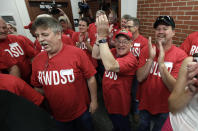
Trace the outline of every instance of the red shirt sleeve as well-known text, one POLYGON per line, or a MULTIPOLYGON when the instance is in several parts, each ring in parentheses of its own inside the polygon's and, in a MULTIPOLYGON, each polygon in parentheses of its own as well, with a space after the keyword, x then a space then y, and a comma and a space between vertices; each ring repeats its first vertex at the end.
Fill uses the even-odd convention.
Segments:
POLYGON ((24 81, 22 79, 16 78, 18 79, 17 82, 17 87, 20 91, 20 94, 18 95, 22 96, 28 100, 33 102, 35 104, 39 106, 42 102, 44 100, 44 96, 43 96, 38 92, 31 87, 24 81))
POLYGON ((190 38, 190 37, 189 35, 181 45, 180 48, 183 50, 189 55, 190 50, 192 42, 190 38))
POLYGON ((136 56, 133 56, 130 52, 129 54, 123 57, 115 59, 118 61, 120 68, 119 74, 120 73, 132 72, 131 71, 133 68, 133 73, 134 75, 137 68, 137 63, 138 65, 137 60, 135 57, 136 56))

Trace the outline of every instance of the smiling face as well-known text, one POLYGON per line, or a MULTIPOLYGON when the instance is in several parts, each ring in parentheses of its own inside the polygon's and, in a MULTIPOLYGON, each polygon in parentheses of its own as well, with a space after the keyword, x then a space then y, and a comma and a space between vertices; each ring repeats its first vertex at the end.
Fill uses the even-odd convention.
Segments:
POLYGON ((173 30, 171 26, 163 25, 158 25, 156 29, 155 30, 155 35, 156 41, 157 43, 161 42, 163 44, 167 44, 172 42, 172 39, 175 34, 175 30, 173 30))
POLYGON ((0 18, 0 40, 3 40, 7 38, 8 30, 7 26, 4 20, 0 18))
POLYGON ((87 32, 88 28, 88 26, 87 22, 80 20, 79 23, 78 28, 79 26, 79 32, 83 33, 87 32))
POLYGON ((129 53, 131 45, 131 41, 126 38, 125 36, 121 35, 120 36, 119 35, 117 39, 116 37, 115 44, 115 45, 118 57, 119 56, 123 56, 129 53))
POLYGON ((126 28, 126 26, 127 20, 123 18, 121 20, 121 27, 122 29, 126 28))
POLYGON ((137 30, 138 28, 135 26, 133 21, 128 21, 126 24, 126 29, 129 31, 134 34, 137 30))
POLYGON ((61 33, 61 32, 54 33, 51 28, 46 29, 39 27, 38 27, 35 32, 35 34, 37 38, 41 45, 42 46, 43 46, 45 51, 47 51, 49 56, 53 56, 57 54, 62 48, 61 33))

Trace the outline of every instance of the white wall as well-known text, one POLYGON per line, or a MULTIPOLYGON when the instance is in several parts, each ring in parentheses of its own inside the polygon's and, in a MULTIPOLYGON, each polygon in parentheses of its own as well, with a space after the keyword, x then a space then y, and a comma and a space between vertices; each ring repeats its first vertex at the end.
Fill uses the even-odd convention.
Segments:
POLYGON ((29 24, 30 20, 30 19, 27 9, 25 2, 25 0, 1 0, 0 9, 0 16, 5 15, 11 15, 13 16, 15 21, 16 21, 17 33, 23 35, 27 36, 29 38, 33 41, 34 39, 29 32, 29 30, 24 29, 24 26, 29 24))
MULTIPOLYGON (((80 0, 70 0, 71 2, 72 11, 73 15, 73 19, 79 19, 79 17, 78 10, 79 12, 78 2, 82 1, 80 0)), ((78 27, 75 27, 75 31, 78 31, 78 27)))
POLYGON ((128 14, 134 17, 137 17, 137 0, 121 0, 121 16, 125 15, 123 14, 128 14))

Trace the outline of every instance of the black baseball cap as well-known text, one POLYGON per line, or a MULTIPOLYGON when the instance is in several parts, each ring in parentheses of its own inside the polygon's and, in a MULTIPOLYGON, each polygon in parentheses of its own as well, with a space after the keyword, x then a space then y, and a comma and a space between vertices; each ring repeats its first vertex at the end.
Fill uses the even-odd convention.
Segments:
POLYGON ((172 29, 176 28, 175 27, 175 23, 172 17, 170 16, 161 16, 157 17, 157 18, 154 24, 153 23, 153 28, 157 28, 158 25, 163 25, 172 26, 172 29))

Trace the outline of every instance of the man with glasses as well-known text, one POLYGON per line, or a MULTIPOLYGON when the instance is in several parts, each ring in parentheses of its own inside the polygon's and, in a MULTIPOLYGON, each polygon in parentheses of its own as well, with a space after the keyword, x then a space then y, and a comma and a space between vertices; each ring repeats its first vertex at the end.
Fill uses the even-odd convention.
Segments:
MULTIPOLYGON (((140 56, 141 51, 143 48, 144 47, 148 45, 148 39, 147 39, 141 35, 140 36, 139 29, 140 24, 139 19, 135 18, 136 17, 131 17, 126 24, 126 29, 130 31, 130 33, 131 31, 133 36, 132 38, 132 42, 131 51, 136 58, 139 59, 139 54, 140 56)), ((138 80, 137 82, 136 76, 134 80, 133 79, 132 92, 132 110, 133 118, 135 122, 138 122, 139 118, 139 112, 137 108, 138 108, 138 103, 139 103, 137 99, 136 98, 136 93, 138 85, 138 80)))
POLYGON ((130 110, 131 96, 131 90, 133 77, 135 74, 137 62, 136 58, 130 52, 131 42, 132 36, 131 32, 124 30, 120 30, 120 32, 116 34, 115 44, 115 48, 114 48, 110 50, 108 44, 107 39, 109 31, 109 25, 107 17, 105 15, 101 15, 96 19, 97 31, 98 32, 97 41, 93 48, 92 55, 94 58, 98 59, 102 59, 103 64, 106 70, 103 77, 103 82, 102 82, 104 102, 110 118, 113 124, 113 130, 120 131, 129 131, 131 130, 130 126, 129 117, 128 115, 130 110))
POLYGON ((168 107, 168 98, 176 82, 177 75, 182 62, 187 56, 185 52, 173 45, 173 38, 175 34, 175 24, 173 19, 169 16, 159 16, 156 20, 154 24, 155 33, 155 37, 156 43, 154 44, 151 43, 151 37, 149 37, 148 47, 144 48, 141 52, 145 52, 140 54, 139 59, 139 63, 137 73, 137 78, 140 84, 138 88, 138 94, 137 92, 139 102, 140 118, 140 123, 137 131, 145 131, 150 130, 151 121, 155 122, 152 129, 154 131, 159 131, 164 123, 168 115, 169 110, 168 107))

